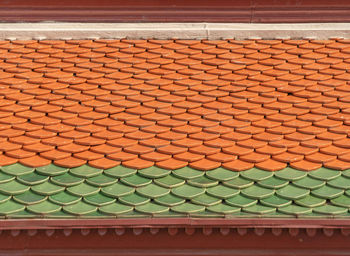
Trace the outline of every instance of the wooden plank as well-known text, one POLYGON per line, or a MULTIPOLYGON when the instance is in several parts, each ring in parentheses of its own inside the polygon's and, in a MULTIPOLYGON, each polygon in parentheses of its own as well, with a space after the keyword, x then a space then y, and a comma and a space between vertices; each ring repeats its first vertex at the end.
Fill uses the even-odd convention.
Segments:
POLYGON ((294 233, 285 229, 278 233, 268 229, 264 230, 249 229, 244 232, 233 231, 221 233, 218 229, 213 229, 209 234, 208 230, 199 229, 189 232, 184 229, 179 229, 176 233, 167 231, 169 229, 151 230, 146 228, 141 230, 126 229, 124 233, 117 232, 113 229, 100 230, 73 230, 69 232, 62 230, 37 231, 33 230, 24 232, 3 231, 0 235, 0 256, 24 255, 29 256, 85 256, 89 255, 100 256, 144 256, 148 255, 157 256, 163 255, 174 256, 215 256, 219 255, 252 256, 332 256, 349 255, 350 248, 349 237, 344 235, 339 232, 335 232, 331 235, 326 235, 320 230, 315 233, 307 233, 304 229, 294 233))
POLYGON ((121 0, 66 0, 56 1, 34 0, 30 1, 22 0, 0 1, 0 21, 5 22, 18 22, 22 21, 29 22, 43 21, 98 22, 253 22, 258 23, 297 22, 350 22, 350 1, 344 0, 331 1, 327 0, 292 0, 286 1, 264 0, 173 0, 131 0, 127 1, 121 0))

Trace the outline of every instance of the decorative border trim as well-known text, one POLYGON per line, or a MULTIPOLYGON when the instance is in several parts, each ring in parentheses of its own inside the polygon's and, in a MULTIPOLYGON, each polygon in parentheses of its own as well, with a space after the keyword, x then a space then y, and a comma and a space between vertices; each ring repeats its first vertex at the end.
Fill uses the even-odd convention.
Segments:
MULTIPOLYGON (((167 228, 163 227, 164 228, 113 228, 83 228, 79 229, 80 235, 85 236, 89 235, 92 232, 97 232, 99 236, 103 236, 107 234, 108 230, 114 232, 117 236, 121 236, 127 233, 132 232, 133 235, 138 236, 144 233, 148 233, 155 235, 159 233, 161 229, 164 229, 168 235, 173 236, 177 235, 182 229, 184 230, 185 234, 190 236, 197 232, 199 232, 206 236, 212 235, 215 233, 225 236, 233 232, 234 232, 241 236, 247 235, 249 233, 259 236, 261 236, 270 231, 275 236, 281 236, 285 229, 291 237, 295 237, 303 233, 306 233, 308 237, 314 237, 319 229, 326 237, 332 237, 338 229, 332 228, 259 228, 220 228, 184 228, 171 227, 167 228)), ((68 237, 72 235, 73 229, 67 228, 60 229, 47 229, 43 231, 48 238, 60 232, 64 234, 64 236, 68 237)), ((35 229, 21 230, 10 230, 9 233, 12 237, 16 237, 21 234, 29 236, 33 236, 37 235, 40 229, 35 229)), ((346 236, 350 236, 350 229, 344 228, 339 229, 341 235, 346 236)), ((0 233, 1 236, 2 231, 0 233)))
MULTIPOLYGON (((306 233, 308 237, 315 237, 319 229, 324 236, 331 237, 338 231, 334 228, 324 228, 318 229, 314 228, 249 228, 206 228, 170 227, 166 228, 164 227, 162 228, 92 228, 94 229, 86 228, 77 229, 81 236, 88 236, 92 232, 96 232, 100 236, 105 236, 110 231, 114 232, 117 236, 121 236, 131 232, 133 235, 138 236, 145 233, 149 233, 152 235, 158 234, 162 229, 165 230, 168 235, 174 236, 183 230, 185 234, 190 236, 195 234, 197 232, 201 233, 206 236, 217 234, 225 236, 231 233, 236 233, 240 236, 244 236, 248 234, 252 234, 257 236, 261 236, 270 231, 275 236, 282 236, 284 229, 292 237, 296 237, 304 233, 306 233)), ((44 233, 47 237, 51 237, 55 234, 62 233, 66 238, 72 235, 74 229, 66 228, 62 229, 48 229, 44 230, 44 233)), ((37 235, 40 229, 30 229, 26 230, 9 230, 8 232, 12 237, 16 237, 20 235, 26 235, 31 237, 37 235)), ((339 230, 341 235, 346 236, 350 236, 350 229, 341 228, 339 230)), ((1 236, 2 231, 0 233, 1 236)))
POLYGON ((93 256, 139 256, 143 255, 156 256, 164 255, 173 256, 212 256, 216 255, 245 256, 255 255, 260 256, 341 256, 348 255, 350 250, 349 238, 350 232, 349 223, 339 220, 290 220, 242 219, 219 221, 215 219, 198 220, 194 219, 160 219, 154 220, 150 219, 98 220, 87 220, 5 220, 0 222, 3 230, 0 230, 0 256, 22 255, 31 256, 93 256), (10 223, 11 229, 6 231, 4 223, 10 223))
POLYGON ((131 249, 102 249, 98 250, 90 249, 54 249, 50 250, 36 249, 26 249, 25 254, 20 250, 0 250, 0 256, 17 256, 21 255, 30 256, 100 256, 175 256, 215 256, 219 255, 224 256, 298 256, 341 256, 348 255, 349 250, 336 249, 330 250, 312 249, 314 250, 302 249, 299 250, 294 248, 282 250, 272 250, 268 248, 264 248, 264 250, 258 249, 249 249, 245 250, 237 249, 186 249, 177 250, 172 248, 170 249, 152 250, 139 249, 135 250, 131 249))

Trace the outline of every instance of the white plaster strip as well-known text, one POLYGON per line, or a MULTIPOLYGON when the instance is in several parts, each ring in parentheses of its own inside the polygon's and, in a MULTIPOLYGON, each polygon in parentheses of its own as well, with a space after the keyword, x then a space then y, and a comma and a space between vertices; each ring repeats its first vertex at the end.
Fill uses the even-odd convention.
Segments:
POLYGON ((265 24, 219 23, 56 23, 0 23, 0 39, 72 39, 103 38, 118 39, 122 38, 139 39, 145 38, 168 39, 172 38, 185 39, 222 39, 233 38, 240 39, 255 38, 270 39, 279 38, 283 39, 288 38, 315 38, 319 39, 338 38, 350 38, 350 23, 309 23, 287 24, 265 24))

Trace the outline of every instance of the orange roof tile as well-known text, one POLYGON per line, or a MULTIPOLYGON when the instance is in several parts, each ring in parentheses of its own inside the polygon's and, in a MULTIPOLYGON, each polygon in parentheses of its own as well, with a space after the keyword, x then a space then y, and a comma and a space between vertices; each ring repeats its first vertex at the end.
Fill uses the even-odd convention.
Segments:
POLYGON ((52 162, 60 166, 75 167, 87 163, 97 168, 109 168, 122 164, 131 168, 143 168, 155 165, 168 169, 175 169, 188 165, 195 169, 207 170, 221 166, 236 171, 246 170, 254 166, 266 170, 274 171, 282 169, 287 165, 303 170, 313 170, 323 165, 330 168, 341 169, 348 165, 350 150, 350 90, 347 85, 350 80, 348 59, 349 55, 339 42, 335 38, 328 44, 311 43, 307 40, 285 41, 251 40, 240 42, 234 40, 222 41, 171 41, 143 40, 112 41, 107 43, 90 41, 36 41, 19 47, 13 42, 2 45, 4 62, 0 63, 0 148, 2 152, 0 165, 8 165, 17 162, 30 166, 42 166, 52 162))

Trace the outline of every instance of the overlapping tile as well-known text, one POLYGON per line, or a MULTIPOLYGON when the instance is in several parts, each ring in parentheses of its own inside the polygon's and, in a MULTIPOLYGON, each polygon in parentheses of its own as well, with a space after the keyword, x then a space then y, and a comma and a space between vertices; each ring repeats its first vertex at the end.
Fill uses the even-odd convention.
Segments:
MULTIPOLYGON (((99 169, 121 168, 140 169, 155 167, 173 171, 187 167, 207 173, 218 168, 233 171, 247 171, 255 167, 261 170, 279 172, 291 167, 297 170, 312 172, 321 168, 339 170, 345 173, 350 167, 349 121, 350 105, 349 44, 347 40, 334 39, 326 41, 306 40, 245 40, 200 41, 172 40, 165 41, 149 40, 137 40, 29 41, 25 44, 14 41, 0 41, 0 165, 9 168, 15 163, 35 169, 52 164, 65 168, 74 168, 84 165, 99 169)), ((217 206, 216 192, 212 192, 173 210, 174 212, 199 211, 198 205, 203 205, 218 212, 220 208, 235 213, 236 200, 252 207, 245 212, 261 212, 264 208, 254 207, 245 199, 236 199, 225 203, 223 208, 217 206)), ((339 196, 333 188, 341 189, 335 179, 330 185, 310 195, 321 199, 326 194, 339 196)), ((144 213, 152 209, 159 212, 168 211, 159 205, 156 196, 151 194, 151 202, 137 210, 144 213)), ((106 194, 81 202, 81 207, 88 212, 95 212, 92 202, 107 200, 106 194)), ((14 189, 20 189, 27 182, 14 172, 14 189)), ((100 210, 105 213, 130 209, 125 205, 119 205, 100 210)), ((295 193, 305 196, 300 187, 283 190, 280 195, 295 193)), ((256 198, 263 204, 278 204, 278 199, 256 198)), ((261 187, 278 186, 281 181, 275 179, 261 187)), ((175 200, 174 195, 168 194, 162 202, 175 200)), ((61 210, 55 206, 43 204, 44 209, 61 210)), ((40 213, 40 206, 27 209, 33 213, 40 213)), ((299 208, 288 207, 280 212, 287 213, 299 208)), ((146 189, 136 197, 150 196, 146 189)), ((250 190, 241 191, 242 196, 252 195, 250 190)), ((66 212, 76 213, 79 207, 70 208, 66 212)), ((164 189, 153 187, 152 194, 164 189)), ((188 186, 200 187, 195 181, 188 186)), ((16 202, 7 203, 15 209, 16 202)), ((314 182, 304 181, 309 185, 316 186, 314 182)), ((88 192, 90 187, 84 186, 83 190, 88 192)), ((318 213, 330 210, 321 208, 318 213)))
MULTIPOLYGON (((349 218, 350 200, 350 175, 348 170, 342 171, 326 168, 321 168, 307 172, 280 165, 277 161, 269 159, 258 164, 261 168, 252 168, 244 171, 244 164, 237 165, 237 160, 223 168, 215 166, 213 170, 210 165, 217 163, 203 158, 190 164, 200 162, 209 168, 205 171, 183 166, 174 159, 168 159, 166 164, 173 166, 174 171, 153 166, 137 169, 128 168, 121 165, 114 167, 115 163, 111 160, 99 159, 96 163, 103 161, 104 165, 110 167, 103 170, 93 166, 94 160, 90 165, 68 168, 52 165, 34 168, 17 163, 1 167, 0 176, 0 216, 8 218, 31 218, 35 217, 54 218, 92 218, 101 217, 105 218, 162 217, 184 217, 188 216, 197 217, 252 217, 345 218, 349 218), (243 168, 240 172, 229 170, 234 164, 243 168), (275 171, 267 171, 262 168, 267 165, 275 171)), ((184 159, 196 156, 183 154, 184 159)))

